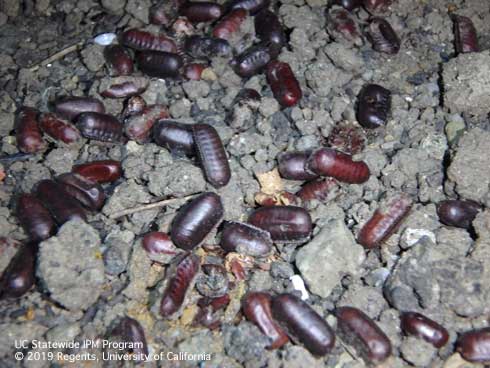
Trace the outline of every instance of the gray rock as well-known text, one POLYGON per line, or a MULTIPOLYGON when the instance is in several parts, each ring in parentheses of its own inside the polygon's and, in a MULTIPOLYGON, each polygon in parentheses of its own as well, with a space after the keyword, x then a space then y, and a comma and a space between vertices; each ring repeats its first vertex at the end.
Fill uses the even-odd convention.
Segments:
POLYGON ((308 30, 312 29, 316 29, 321 26, 323 20, 320 12, 316 12, 308 6, 303 6, 299 7, 292 5, 288 4, 284 4, 279 8, 279 13, 283 21, 283 25, 287 28, 291 29, 298 28, 308 30))
POLYGON ((238 166, 232 162, 231 169, 232 174, 230 182, 224 187, 220 189, 219 193, 221 197, 225 213, 224 218, 231 221, 239 221, 243 219, 243 215, 247 208, 244 202, 244 196, 242 192, 243 184, 239 182, 239 178, 236 174, 238 166))
POLYGON ((486 240, 490 239, 490 210, 486 209, 478 214, 473 222, 473 225, 478 236, 478 240, 486 240))
MULTIPOLYGON (((150 83, 146 91, 140 96, 145 100, 148 105, 157 104, 161 104, 168 105, 168 101, 166 95, 168 89, 165 80, 161 79, 157 79, 155 80, 150 80, 150 83)), ((178 117, 176 116, 172 114, 173 117, 178 117)), ((189 102, 188 100, 185 101, 189 102)))
POLYGON ((148 294, 147 287, 151 284, 152 276, 149 271, 152 263, 146 252, 139 243, 133 249, 128 266, 127 272, 129 277, 130 282, 126 289, 123 291, 124 295, 131 299, 138 300, 138 301, 145 300, 148 294))
POLYGON ((75 160, 78 155, 78 151, 69 149, 62 148, 58 148, 51 151, 46 157, 45 166, 50 168, 56 174, 60 174, 70 172, 75 160))
POLYGON ((300 59, 304 61, 304 62, 308 62, 315 58, 315 51, 312 45, 309 41, 308 36, 306 30, 299 28, 295 28, 291 34, 289 44, 294 49, 295 54, 299 55, 300 59))
POLYGON ((48 328, 33 321, 23 321, 25 322, 9 323, 0 324, 2 332, 0 335, 0 357, 5 358, 15 351, 15 347, 14 345, 15 341, 26 340, 31 341, 35 339, 39 339, 42 340, 42 337, 48 328))
POLYGON ((313 150, 318 147, 321 146, 321 142, 318 136, 316 135, 303 135, 303 136, 299 138, 296 142, 295 148, 299 151, 302 151, 313 150))
POLYGON ((410 363, 418 367, 428 367, 435 356, 438 350, 430 344, 421 339, 414 337, 410 336, 405 339, 402 344, 400 348, 401 353, 404 359, 410 363))
POLYGON ((248 100, 243 103, 236 103, 229 107, 229 113, 227 113, 226 121, 229 126, 239 131, 243 131, 247 130, 253 126, 257 117, 255 112, 258 108, 259 102, 254 100, 248 100))
POLYGON ((490 296, 489 277, 490 272, 488 264, 479 260, 467 259, 463 261, 458 257, 442 262, 438 262, 434 264, 435 279, 440 289, 441 303, 454 311, 457 315, 469 317, 476 317, 488 312, 490 308, 487 302, 490 296))
POLYGON ((173 160, 169 152, 153 144, 148 144, 140 145, 133 141, 131 141, 126 144, 127 155, 122 162, 122 166, 124 171, 124 176, 129 179, 146 179, 147 174, 151 172, 154 169, 155 161, 161 166, 165 166, 173 162, 173 160), (154 154, 158 152, 158 156, 154 154))
POLYGON ((427 253, 429 253, 428 249, 435 245, 427 238, 423 238, 420 242, 413 247, 400 258, 397 265, 385 284, 385 292, 388 299, 393 306, 399 310, 408 310, 417 306, 419 301, 422 306, 438 303, 438 299, 437 286, 430 282, 433 276, 431 267, 428 264, 427 253))
POLYGON ((103 53, 104 47, 100 45, 94 44, 90 44, 84 48, 81 52, 82 58, 85 65, 90 71, 95 72, 99 71, 103 68, 105 64, 105 59, 103 53))
POLYGON ((401 311, 404 310, 413 310, 419 307, 419 302, 416 295, 411 287, 407 285, 392 285, 386 287, 385 296, 392 306, 401 311))
POLYGON ((341 219, 333 219, 325 225, 315 237, 309 243, 299 250, 296 259, 296 264, 310 291, 322 297, 327 297, 335 286, 337 286, 345 275, 357 275, 365 257, 364 249, 356 243, 352 234, 341 219))
POLYGON ((117 230, 117 231, 110 233, 106 238, 104 242, 104 247, 107 247, 103 256, 105 267, 105 273, 112 275, 117 275, 125 271, 128 262, 131 245, 134 240, 134 234, 129 231, 122 231, 117 230))
POLYGON ((223 351, 223 336, 217 336, 208 330, 203 330, 196 333, 178 344, 179 351, 186 352, 190 354, 200 354, 204 353, 213 355, 219 353, 223 351))
POLYGON ((443 76, 444 86, 444 105, 453 112, 464 112, 483 117, 487 115, 489 111, 490 101, 490 50, 478 53, 468 53, 462 54, 455 58, 444 64, 443 76))
POLYGON ((305 72, 305 77, 308 85, 319 97, 327 97, 333 87, 340 87, 346 84, 351 80, 352 76, 337 68, 332 64, 328 62, 325 63, 321 62, 311 64, 305 72))
POLYGON ((448 148, 447 140, 445 135, 441 133, 435 133, 433 132, 427 133, 427 131, 425 137, 421 140, 420 146, 423 150, 427 151, 429 157, 438 161, 442 161, 446 152, 448 148))
POLYGON ((385 309, 380 316, 378 321, 376 323, 380 328, 388 337, 392 345, 395 349, 399 347, 402 341, 403 334, 401 330, 400 323, 399 312, 394 309, 385 309))
POLYGON ((319 368, 324 367, 324 363, 320 359, 316 359, 311 353, 302 346, 288 345, 286 351, 284 359, 284 366, 295 367, 300 367, 319 368))
POLYGON ((447 118, 447 122, 445 126, 445 131, 448 142, 451 145, 457 142, 462 135, 464 131, 465 127, 465 123, 462 117, 458 114, 453 114, 447 118))
POLYGON ((224 63, 223 59, 219 58, 214 58, 212 62, 213 69, 219 78, 219 83, 224 87, 232 87, 230 88, 241 86, 242 80, 230 67, 227 63, 224 63))
POLYGON ((21 5, 20 1, 14 0, 1 0, 0 3, 0 10, 10 17, 16 17, 19 13, 21 5))
POLYGON ((205 97, 209 94, 210 90, 209 84, 205 81, 200 80, 202 81, 189 81, 182 84, 182 87, 190 100, 195 100, 199 98, 200 97, 205 97))
POLYGON ((16 225, 8 220, 12 217, 11 210, 6 207, 0 207, 0 232, 3 236, 7 236, 8 237, 13 233, 16 231, 16 225))
POLYGON ((270 272, 272 277, 277 278, 288 279, 292 276, 294 275, 294 270, 292 265, 286 262, 278 261, 271 263, 271 268, 270 272))
MULTIPOLYGON (((33 163, 26 168, 23 179, 20 184, 23 192, 30 192, 36 183, 44 179, 51 179, 51 174, 48 168, 41 164, 37 163, 33 163)), ((70 169, 71 171, 71 166, 70 169)))
POLYGON ((126 4, 126 0, 101 0, 101 3, 104 8, 111 12, 116 13, 121 13, 124 8, 126 4))
POLYGON ((201 169, 183 159, 182 160, 178 160, 166 167, 159 167, 154 171, 148 174, 148 190, 153 194, 157 196, 163 196, 172 195, 178 197, 204 191, 206 183, 201 169), (178 172, 178 176, 174 174, 178 172))
POLYGON ((436 234, 437 242, 439 245, 444 247, 445 256, 461 257, 465 257, 470 252, 473 242, 469 233, 464 229, 453 228, 447 227, 443 227, 438 230, 436 234))
POLYGON ((364 312, 371 318, 376 319, 385 308, 389 307, 383 296, 382 292, 378 289, 371 287, 367 287, 356 284, 353 285, 349 286, 348 290, 343 294, 341 299, 339 302, 339 306, 352 306, 362 310, 364 312))
POLYGON ((66 223, 61 227, 57 235, 41 243, 39 251, 37 275, 41 280, 43 285, 50 294, 50 297, 70 310, 85 310, 97 300, 105 283, 104 266, 100 252, 100 239, 98 233, 89 225, 82 221, 74 220, 66 223))
POLYGON ((439 105, 440 97, 439 99, 440 94, 440 90, 436 80, 432 82, 423 84, 415 87, 415 95, 413 100, 411 104, 415 107, 424 108, 428 106, 435 107, 439 105))
POLYGON ((354 49, 348 48, 344 45, 340 43, 330 43, 323 50, 330 60, 338 67, 346 71, 356 72, 360 70, 363 65, 363 61, 361 57, 358 52, 354 49))
MULTIPOLYGON (((2 274, 12 259, 20 248, 21 247, 21 243, 13 239, 7 238, 0 238, 0 274, 2 274)), ((2 227, 2 233, 9 233, 10 231, 4 232, 2 227)), ((1 219, 0 222, 4 222, 1 219)))
POLYGON ((11 130, 13 130, 14 126, 14 122, 15 116, 13 113, 1 112, 0 113, 0 136, 4 137, 8 135, 11 130))
POLYGON ((252 361, 257 362, 257 367, 261 361, 262 362, 262 366, 265 359, 264 351, 269 344, 269 339, 254 325, 248 322, 241 322, 238 326, 230 325, 223 326, 224 346, 226 353, 233 358, 240 362, 252 361))
POLYGON ((430 241, 428 237, 424 237, 415 245, 402 255, 385 285, 384 289, 386 297, 397 310, 405 310, 416 309, 420 306, 427 308, 435 308, 439 304, 446 306, 460 316, 475 317, 487 312, 490 308, 486 302, 490 294, 490 268, 484 260, 478 257, 465 257, 464 252, 467 247, 459 248, 453 245, 452 239, 449 243, 440 242, 437 246, 430 241))
POLYGON ((490 132, 477 128, 473 128, 461 137, 455 154, 448 169, 448 177, 455 185, 456 192, 466 199, 472 199, 480 202, 485 200, 487 205, 490 204, 487 198, 490 184, 490 177, 486 174, 490 165, 490 147, 488 144, 490 137, 490 132))
POLYGON ((270 97, 263 97, 260 102, 259 111, 264 117, 268 117, 273 115, 275 113, 280 110, 280 108, 279 104, 274 98, 270 97))
POLYGON ((175 118, 188 117, 190 114, 191 104, 192 106, 191 101, 185 98, 181 98, 173 103, 169 108, 170 115, 175 118))
POLYGON ((117 187, 112 195, 106 203, 103 208, 102 212, 108 216, 112 214, 120 211, 126 209, 134 207, 136 205, 148 203, 150 202, 151 196, 146 190, 145 186, 136 184, 133 180, 128 180, 117 187))
POLYGON ((390 272, 387 268, 383 267, 375 269, 371 272, 364 278, 366 283, 371 286, 378 287, 382 286, 387 278, 389 276, 390 272))
POLYGON ((263 146, 262 142, 264 141, 263 136, 257 133, 253 132, 246 132, 239 135, 234 136, 228 144, 227 149, 230 154, 234 156, 241 156, 254 153, 263 146))
POLYGON ((151 2, 148 0, 128 0, 125 9, 126 11, 137 19, 146 24, 150 23, 149 22, 149 7, 151 6, 151 2))
POLYGON ((260 291, 267 290, 271 289, 273 281, 269 272, 257 270, 255 270, 250 278, 249 283, 249 289, 253 291, 260 291))
POLYGON ((74 341, 77 336, 81 331, 79 323, 68 323, 64 324, 58 325, 52 328, 46 333, 46 337, 48 341, 58 342, 69 341, 74 341))

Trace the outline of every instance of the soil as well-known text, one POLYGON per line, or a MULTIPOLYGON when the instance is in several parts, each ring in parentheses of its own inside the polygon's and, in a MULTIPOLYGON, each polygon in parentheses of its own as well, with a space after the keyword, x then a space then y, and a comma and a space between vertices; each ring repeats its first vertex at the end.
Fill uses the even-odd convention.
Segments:
MULTIPOLYGON (((25 157, 17 153, 14 125, 17 108, 27 105, 48 112, 54 100, 63 96, 93 96, 103 101, 107 112, 120 117, 125 100, 104 98, 98 94, 111 82, 101 46, 93 38, 104 33, 120 33, 128 28, 162 29, 147 22, 152 0, 22 0, 0 0, 0 175, 0 221, 0 236, 22 242, 27 239, 14 213, 17 194, 31 191, 39 181, 70 171, 75 164, 108 159, 122 161, 123 177, 113 184, 103 184, 108 198, 101 212, 90 214, 87 223, 73 220, 63 225, 56 235, 39 245, 35 287, 20 298, 0 301, 0 367, 56 367, 68 365, 70 358, 15 360, 14 352, 62 352, 75 357, 90 353, 100 360, 74 363, 86 367, 134 366, 132 362, 103 360, 103 347, 71 349, 16 348, 15 341, 77 341, 110 339, 114 324, 124 315, 136 319, 143 328, 151 355, 164 352, 166 359, 144 363, 151 367, 323 367, 356 368, 368 366, 356 352, 338 339, 332 353, 318 358, 293 341, 278 350, 267 350, 268 339, 240 313, 240 300, 247 291, 296 292, 290 277, 297 274, 305 281, 309 304, 335 328, 334 308, 346 305, 358 307, 374 320, 390 338, 394 351, 383 367, 480 367, 464 361, 455 350, 456 339, 461 332, 488 326, 490 309, 490 216, 489 153, 490 55, 490 2, 478 0, 396 0, 383 15, 391 24, 402 42, 398 55, 376 53, 366 39, 359 46, 327 30, 327 0, 284 0, 271 4, 285 28, 289 43, 277 57, 291 66, 304 95, 296 106, 282 109, 271 92, 263 73, 243 80, 234 73, 226 58, 213 58, 201 81, 146 78, 149 84, 142 96, 148 104, 167 105, 171 118, 184 123, 206 123, 215 127, 227 151, 232 177, 226 186, 217 190, 210 185, 196 162, 152 143, 110 144, 84 139, 70 146, 50 139, 47 151, 25 157), (314 224, 312 240, 294 244, 275 244, 272 255, 264 260, 242 255, 246 278, 238 281, 228 272, 230 304, 218 314, 221 325, 213 330, 193 322, 201 296, 194 286, 181 310, 171 319, 162 319, 157 309, 170 274, 172 257, 152 260, 140 244, 142 236, 151 231, 169 231, 173 217, 189 195, 215 190, 222 198, 226 221, 244 221, 256 205, 255 196, 263 187, 257 178, 277 167, 277 156, 283 151, 310 150, 326 145, 332 128, 340 123, 362 130, 356 121, 356 99, 362 87, 370 82, 381 85, 392 92, 392 106, 387 125, 375 130, 364 130, 366 146, 354 159, 366 161, 372 175, 364 185, 339 183, 334 196, 306 204, 314 224), (385 199, 401 193, 408 195, 415 202, 410 213, 393 235, 378 249, 368 251, 355 241, 359 230, 385 199), (440 349, 400 331, 400 312, 415 310, 444 325, 450 333, 449 343, 440 349), (437 217, 436 204, 443 199, 472 199, 484 206, 469 230, 444 226, 437 217), (479 35, 480 52, 456 55, 451 12, 471 18, 479 35), (261 94, 260 100, 233 106, 234 97, 244 88, 253 88, 261 94), (119 217, 119 212, 168 198, 177 198, 168 205, 119 217), (168 360, 166 353, 210 354, 205 360, 168 360), (50 62, 44 61, 70 47, 71 52, 50 62)), ((229 265, 230 257, 217 250, 221 233, 218 227, 195 252, 203 263, 229 265)), ((0 251, 0 273, 6 268, 18 245, 13 242, 0 251)), ((280 189, 295 193, 303 182, 282 179, 280 189)), ((362 29, 370 16, 364 9, 352 12, 362 29)), ((196 26, 197 33, 209 33, 210 24, 196 26)), ((253 24, 249 20, 245 29, 254 38, 253 24)))

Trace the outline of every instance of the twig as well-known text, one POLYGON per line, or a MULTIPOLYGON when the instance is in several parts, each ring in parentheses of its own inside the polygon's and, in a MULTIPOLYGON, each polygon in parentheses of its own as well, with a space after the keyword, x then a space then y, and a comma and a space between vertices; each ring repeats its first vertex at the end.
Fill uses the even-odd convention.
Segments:
POLYGON ((32 72, 36 70, 40 67, 52 63, 57 60, 61 59, 68 54, 73 52, 75 51, 84 44, 84 41, 82 41, 78 43, 70 46, 57 52, 56 53, 31 67, 28 70, 32 72))
POLYGON ((21 152, 17 153, 9 155, 0 156, 0 163, 4 163, 9 164, 13 162, 24 160, 26 160, 33 156, 33 154, 31 153, 24 153, 21 152))
POLYGON ((188 200, 196 195, 194 194, 188 196, 177 198, 168 199, 148 204, 120 211, 109 216, 110 219, 115 219, 127 215, 131 215, 131 214, 152 209, 162 207, 175 202, 188 200))

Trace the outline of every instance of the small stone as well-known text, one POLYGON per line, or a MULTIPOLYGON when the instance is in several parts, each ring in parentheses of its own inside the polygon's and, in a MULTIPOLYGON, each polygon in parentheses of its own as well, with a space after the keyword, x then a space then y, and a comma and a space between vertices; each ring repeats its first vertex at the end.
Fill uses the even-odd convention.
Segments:
POLYGON ((488 114, 490 102, 490 53, 488 50, 480 53, 464 53, 444 64, 443 74, 444 90, 444 104, 452 112, 463 112, 478 116, 484 117, 488 114))
POLYGON ((45 162, 45 166, 50 168, 55 174, 60 174, 70 172, 73 165, 78 155, 78 151, 76 150, 62 148, 58 148, 52 150, 46 157, 45 162))
POLYGON ((462 358, 460 354, 459 353, 455 353, 449 357, 446 361, 443 366, 443 368, 483 368, 483 366, 478 364, 468 362, 462 358))
POLYGON ((108 216, 117 212, 134 207, 138 205, 149 203, 152 197, 146 190, 145 186, 136 184, 133 180, 128 180, 117 187, 111 197, 107 200, 105 205, 102 210, 103 213, 108 216))
POLYGON ((137 19, 146 24, 150 23, 149 22, 149 9, 151 5, 151 0, 128 0, 125 9, 126 11, 137 19))
POLYGON ((434 243, 436 243, 436 238, 434 233, 428 230, 424 229, 420 229, 406 228, 402 235, 400 242, 400 246, 404 249, 410 248, 418 242, 419 242, 422 237, 427 237, 434 243))
POLYGON ((319 62, 317 63, 312 63, 305 72, 305 76, 308 86, 313 89, 316 94, 320 97, 327 97, 333 87, 342 86, 348 83, 352 79, 352 75, 337 68, 330 62, 319 62))
POLYGON ((175 118, 187 117, 190 115, 191 103, 188 99, 184 98, 182 98, 174 102, 169 108, 170 115, 175 118))
POLYGON ((344 44, 335 42, 327 45, 324 49, 325 54, 331 59, 334 64, 340 68, 346 71, 356 72, 360 70, 364 64, 364 62, 358 52, 351 48, 347 48, 344 44))
POLYGON ((351 306, 360 309, 370 317, 373 319, 377 319, 381 312, 388 307, 388 305, 384 298, 382 293, 380 290, 373 287, 367 287, 355 284, 350 286, 348 290, 343 294, 338 306, 351 306))
POLYGON ((465 129, 465 123, 463 119, 462 119, 460 115, 452 115, 450 120, 446 123, 445 127, 445 131, 447 139, 450 145, 451 144, 458 142, 457 141, 462 135, 465 129))
MULTIPOLYGON (((490 181, 490 177, 486 174, 490 165, 490 147, 488 143, 490 139, 490 132, 477 128, 473 128, 461 137, 459 141, 456 153, 453 158, 447 172, 449 180, 455 183, 457 193, 463 198, 482 202, 488 195, 490 181)), ((490 202, 485 204, 489 206, 490 202)))
MULTIPOLYGON (((269 339, 254 325, 248 322, 241 322, 238 326, 230 325, 224 326, 223 331, 225 352, 226 351, 228 355, 240 362, 250 362, 248 361, 260 362, 265 360, 265 356, 264 352, 269 344, 269 339)), ((264 364, 260 364, 256 366, 261 366, 264 364)))
POLYGON ((202 330, 192 335, 190 338, 186 339, 178 344, 178 350, 184 352, 188 354, 200 354, 204 353, 209 354, 212 356, 223 351, 223 339, 221 336, 217 336, 208 330, 202 330))
POLYGON ((15 322, 13 322, 0 324, 0 328, 2 332, 0 335, 0 358, 11 359, 13 353, 15 348, 15 341, 25 340, 30 341, 37 339, 38 340, 43 340, 43 336, 48 328, 33 321, 15 322))
POLYGON ((13 113, 1 112, 0 113, 0 123, 1 121, 0 128, 0 136, 4 137, 8 135, 10 131, 12 131, 14 127, 14 122, 15 116, 13 113))
POLYGON ((438 350, 430 344, 419 338, 409 336, 403 341, 400 349, 403 357, 406 360, 410 363, 418 367, 428 367, 435 356, 438 350))
POLYGON ((130 282, 126 289, 124 289, 123 294, 130 299, 141 301, 146 300, 148 293, 147 287, 153 284, 153 278, 151 264, 152 263, 142 246, 135 246, 131 255, 127 270, 130 282))
POLYGON ((286 262, 277 261, 272 263, 270 272, 272 277, 277 278, 288 279, 292 276, 294 275, 294 270, 292 265, 286 262))
POLYGON ((74 341, 77 336, 81 331, 80 325, 77 323, 63 323, 65 324, 58 325, 52 328, 47 332, 46 337, 48 341, 61 342, 74 341))
POLYGON ((97 44, 90 44, 84 48, 81 52, 82 58, 85 65, 90 71, 95 72, 99 71, 103 68, 105 64, 105 59, 103 53, 104 47, 97 44))
POLYGON ((357 275, 365 258, 365 253, 363 248, 355 242, 353 235, 345 225, 343 219, 333 219, 325 225, 315 237, 307 244, 299 250, 296 259, 296 264, 310 291, 322 297, 328 297, 332 290, 339 285, 342 278, 347 275, 357 275))
POLYGON ((111 12, 116 14, 121 13, 126 5, 126 0, 101 0, 101 3, 104 8, 111 12))
POLYGON ((259 111, 264 117, 268 117, 279 111, 280 107, 278 102, 273 98, 265 97, 261 99, 261 102, 259 107, 259 111))
POLYGON ((37 12, 41 13, 45 13, 48 9, 50 5, 51 0, 37 0, 35 3, 35 8, 37 12))
POLYGON ((50 293, 50 297, 68 309, 73 311, 84 310, 96 302, 105 285, 104 266, 100 250, 100 239, 96 230, 81 220, 73 220, 64 224, 60 229, 57 235, 45 241, 40 244, 37 274, 45 288, 50 293))
POLYGON ((171 195, 177 197, 185 196, 191 194, 204 191, 206 184, 201 168, 184 161, 176 161, 167 167, 158 168, 148 174, 148 190, 153 194, 157 196, 166 196, 171 195), (177 172, 180 174, 178 175, 172 175, 177 172))
POLYGON ((19 13, 21 5, 21 4, 22 3, 17 0, 2 0, 0 3, 0 10, 10 17, 16 17, 19 13))
POLYGON ((288 345, 286 352, 285 361, 286 361, 284 366, 295 367, 299 367, 320 368, 325 366, 321 359, 315 359, 315 357, 304 348, 302 346, 288 345))
POLYGON ((103 257, 105 266, 105 273, 112 275, 117 275, 125 271, 128 261, 129 255, 131 248, 131 244, 134 239, 134 234, 129 231, 125 231, 121 232, 118 230, 107 236, 104 242, 104 246, 108 248, 104 253, 103 257))
POLYGON ((428 133, 423 139, 420 144, 420 147, 426 151, 430 157, 434 158, 434 159, 442 161, 446 152, 448 147, 447 143, 446 136, 442 134, 428 133))
POLYGON ((215 72, 210 68, 206 68, 202 71, 201 76, 202 80, 213 81, 217 80, 217 77, 215 72))
POLYGON ((189 81, 182 84, 182 87, 184 90, 189 99, 194 100, 198 99, 200 97, 205 97, 209 94, 210 90, 209 84, 205 81, 189 81))

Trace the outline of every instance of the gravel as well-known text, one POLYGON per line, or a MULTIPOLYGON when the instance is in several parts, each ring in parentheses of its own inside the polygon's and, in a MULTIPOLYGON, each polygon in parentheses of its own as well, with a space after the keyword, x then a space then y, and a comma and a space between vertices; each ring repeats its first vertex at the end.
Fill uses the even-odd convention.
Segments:
POLYGON ((404 340, 400 349, 402 355, 404 359, 415 366, 420 367, 427 367, 435 356, 438 351, 430 344, 421 339, 413 337, 409 337, 404 340))
POLYGON ((79 220, 73 220, 64 224, 60 229, 57 235, 41 243, 39 253, 39 263, 37 271, 38 276, 51 298, 70 310, 85 310, 96 302, 103 289, 105 281, 104 268, 100 250, 100 238, 97 232, 90 226, 79 220))
POLYGON ((361 246, 356 243, 351 233, 341 219, 333 220, 326 224, 314 238, 298 251, 296 258, 296 264, 309 289, 314 293, 322 297, 328 297, 334 287, 338 285, 343 277, 347 275, 355 276, 359 274, 359 267, 363 262, 365 258, 365 254, 361 246))
POLYGON ((450 61, 444 66, 443 77, 445 90, 444 99, 444 103, 451 112, 463 112, 482 117, 486 116, 489 112, 488 106, 490 102, 490 86, 489 71, 490 53, 487 51, 479 53, 462 54, 450 61))
POLYGON ((488 187, 490 180, 483 170, 490 164, 490 158, 488 145, 486 143, 490 137, 490 133, 479 128, 474 128, 462 136, 458 145, 458 149, 455 154, 448 169, 448 178, 454 183, 456 192, 464 198, 471 199, 488 204, 488 187))
MULTIPOLYGON (((0 367, 19 366, 14 357, 14 339, 57 341, 109 338, 113 322, 126 315, 141 322, 151 352, 211 353, 210 361, 151 362, 148 366, 203 367, 266 367, 283 368, 310 367, 365 368, 364 362, 338 343, 327 357, 314 357, 295 340, 276 350, 267 350, 268 338, 240 312, 242 296, 249 291, 294 292, 291 277, 304 280, 308 295, 307 302, 335 328, 334 308, 346 305, 359 308, 376 321, 393 344, 393 355, 382 367, 470 368, 453 347, 459 333, 488 325, 490 289, 490 200, 488 115, 490 111, 490 2, 473 0, 394 1, 386 12, 379 14, 390 22, 402 41, 398 55, 377 54, 367 40, 357 45, 334 32, 326 17, 330 7, 327 0, 285 0, 271 5, 285 29, 288 41, 277 59, 289 63, 302 89, 303 98, 296 106, 283 109, 274 97, 263 72, 248 79, 237 77, 226 58, 212 58, 199 81, 147 78, 136 68, 132 76, 116 77, 108 75, 101 46, 93 42, 94 36, 137 28, 172 36, 173 29, 147 24, 155 0, 25 1, 0 0, 0 235, 23 242, 28 240, 16 217, 16 198, 20 193, 33 191, 40 180, 71 171, 74 165, 96 160, 116 159, 122 163, 123 175, 117 182, 102 184, 108 198, 101 212, 88 212, 87 222, 73 221, 62 225, 54 236, 39 245, 36 287, 17 300, 0 301, 0 367), (203 245, 192 251, 205 263, 223 264, 228 271, 230 303, 212 314, 222 323, 212 331, 193 320, 204 302, 192 284, 183 306, 171 320, 163 320, 157 311, 161 297, 172 271, 173 254, 149 255, 141 245, 142 236, 151 231, 169 232, 175 213, 189 195, 213 190, 221 196, 227 221, 245 221, 256 206, 255 195, 262 189, 256 175, 276 169, 278 153, 327 147, 333 127, 341 122, 356 125, 357 94, 366 83, 378 83, 392 92, 392 107, 385 127, 364 131, 367 146, 354 159, 365 161, 371 172, 370 180, 360 186, 341 183, 327 201, 314 200, 305 205, 313 220, 312 238, 300 244, 275 244, 270 256, 261 259, 237 258, 245 270, 245 280, 238 280, 232 253, 227 255, 218 247, 222 226, 211 232, 203 245), (67 146, 46 136, 46 151, 24 157, 16 154, 15 111, 21 106, 33 106, 45 113, 59 97, 88 95, 102 100, 108 113, 117 115, 121 122, 126 100, 103 98, 100 93, 114 83, 133 81, 147 88, 141 95, 148 105, 161 104, 167 107, 171 118, 186 124, 207 123, 215 127, 224 144, 233 177, 224 188, 215 189, 207 183, 196 158, 179 156, 151 142, 114 144, 85 140, 67 146), (415 201, 410 214, 379 249, 367 251, 354 238, 384 198, 403 192, 415 201), (399 315, 404 310, 418 311, 443 324, 450 332, 450 342, 438 351, 422 340, 401 333, 399 315), (448 199, 473 199, 484 207, 468 230, 441 225, 436 212, 437 202, 448 199), (481 52, 456 55, 451 12, 470 17, 476 26, 481 52), (233 104, 242 88, 254 88, 261 99, 233 104), (118 217, 122 211, 169 199, 167 205, 118 217), (78 49, 52 60, 47 59, 75 45, 78 49)), ((251 16, 229 42, 235 52, 258 41, 251 16)), ((0 271, 5 269, 18 248, 0 241, 0 271)), ((363 31, 371 16, 360 8, 351 14, 363 31)), ((202 23, 191 26, 195 34, 209 34, 214 24, 202 23)), ((296 194, 303 182, 282 180, 281 187, 296 194)), ((46 367, 48 362, 23 361, 25 367, 46 367)), ((62 352, 92 352, 102 359, 102 348, 62 352)))

